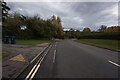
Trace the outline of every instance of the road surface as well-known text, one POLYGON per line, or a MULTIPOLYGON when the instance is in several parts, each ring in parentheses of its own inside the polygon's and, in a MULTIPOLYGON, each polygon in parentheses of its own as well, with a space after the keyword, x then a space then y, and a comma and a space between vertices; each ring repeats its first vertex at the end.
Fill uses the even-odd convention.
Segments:
POLYGON ((60 40, 55 42, 54 42, 44 54, 46 54, 43 59, 39 59, 41 58, 39 57, 31 64, 30 65, 19 77, 20 78, 26 78, 26 80, 30 79, 31 78, 118 78, 119 76, 119 69, 120 67, 119 62, 118 58, 119 60, 118 52, 113 51, 96 47, 79 43, 75 42, 72 40, 60 40), (38 63, 38 64, 35 63, 39 62, 38 63))

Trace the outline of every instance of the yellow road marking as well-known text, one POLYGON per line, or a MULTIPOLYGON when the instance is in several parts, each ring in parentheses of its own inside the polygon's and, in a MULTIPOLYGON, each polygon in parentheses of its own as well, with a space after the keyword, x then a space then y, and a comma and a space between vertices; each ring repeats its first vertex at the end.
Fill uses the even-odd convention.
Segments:
POLYGON ((25 79, 26 80, 27 80, 35 68, 40 60, 41 60, 42 57, 40 57, 40 58, 36 64, 34 66, 30 72, 25 79))
POLYGON ((45 49, 44 47, 43 51, 38 54, 30 63, 31 63, 42 53, 45 49))
POLYGON ((47 50, 45 54, 38 65, 34 72, 31 76, 29 80, 32 80, 39 68, 46 55, 51 47, 51 45, 48 50, 47 50))
POLYGON ((30 79, 29 80, 32 80, 32 78, 34 77, 38 69, 38 70, 43 60, 48 52, 49 50, 52 46, 51 44, 50 46, 46 52, 44 52, 45 54, 42 55, 38 61, 34 66, 28 75, 27 75, 27 77, 24 79, 27 80, 30 77, 30 79), (30 75, 32 76, 30 77, 30 75), (36 66, 37 66, 37 69, 36 66), (32 72, 33 72, 33 75, 32 72), (41 61, 40 60, 41 60, 41 61), (39 61, 40 61, 40 62, 39 61), (38 65, 37 65, 38 64, 38 65), (33 71, 34 71, 34 72, 33 71), (32 74, 32 75, 31 74, 32 74))
POLYGON ((43 61, 44 58, 42 58, 42 59, 38 65, 34 72, 31 76, 29 80, 32 80, 33 76, 34 77, 40 66, 42 61, 43 61))
POLYGON ((20 54, 16 56, 11 58, 11 59, 8 60, 18 61, 22 61, 25 62, 25 61, 24 57, 20 54))

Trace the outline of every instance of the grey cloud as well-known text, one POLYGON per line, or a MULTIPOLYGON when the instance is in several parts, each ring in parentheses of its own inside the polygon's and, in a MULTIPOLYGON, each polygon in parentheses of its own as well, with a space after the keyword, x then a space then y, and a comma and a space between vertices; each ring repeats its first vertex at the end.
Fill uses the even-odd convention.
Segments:
POLYGON ((65 28, 71 28, 71 27, 75 29, 83 29, 83 27, 89 27, 93 30, 97 30, 100 26, 100 25, 104 24, 108 26, 117 25, 118 21, 118 16, 116 14, 116 8, 118 3, 116 2, 8 2, 8 6, 10 6, 11 10, 11 11, 16 12, 16 11, 26 16, 33 16, 37 14, 42 18, 46 19, 51 17, 53 14, 61 17, 63 26, 65 28))

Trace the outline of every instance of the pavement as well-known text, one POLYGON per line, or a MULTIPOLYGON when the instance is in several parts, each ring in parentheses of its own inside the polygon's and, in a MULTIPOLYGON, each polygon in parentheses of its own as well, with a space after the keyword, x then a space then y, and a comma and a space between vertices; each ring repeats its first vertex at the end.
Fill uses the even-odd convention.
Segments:
POLYGON ((115 80, 118 80, 119 76, 120 78, 119 71, 120 66, 119 57, 120 53, 106 49, 96 47, 88 45, 75 42, 72 40, 59 40, 53 43, 52 43, 51 47, 44 52, 45 56, 41 57, 42 56, 38 56, 38 58, 25 70, 24 71, 18 78, 25 78, 26 80, 30 80, 33 78, 39 79, 40 78, 115 78, 115 80))
POLYGON ((43 44, 39 45, 41 44, 35 46, 31 45, 26 45, 10 44, 2 44, 2 48, 3 52, 5 52, 10 53, 10 54, 2 58, 2 77, 3 79, 8 78, 6 79, 15 78, 22 72, 23 72, 24 69, 29 65, 32 60, 34 60, 35 57, 41 53, 39 52, 42 52, 49 44, 50 43, 45 43, 45 45, 43 44))

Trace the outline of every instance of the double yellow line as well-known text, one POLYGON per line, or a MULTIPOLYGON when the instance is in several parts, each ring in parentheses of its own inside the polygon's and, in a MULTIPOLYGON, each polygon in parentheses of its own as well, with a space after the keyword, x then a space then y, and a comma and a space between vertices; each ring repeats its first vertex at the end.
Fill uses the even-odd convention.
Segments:
POLYGON ((47 52, 46 50, 37 62, 29 73, 26 77, 25 80, 29 80, 27 79, 32 80, 39 68, 41 64, 49 50, 52 46, 51 44, 48 49, 47 48, 47 52))

